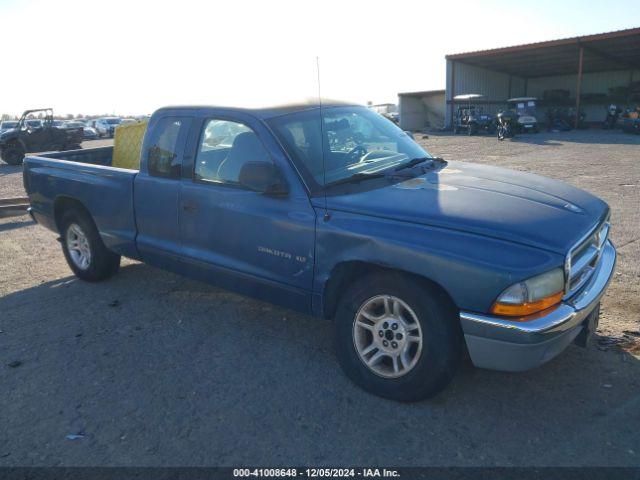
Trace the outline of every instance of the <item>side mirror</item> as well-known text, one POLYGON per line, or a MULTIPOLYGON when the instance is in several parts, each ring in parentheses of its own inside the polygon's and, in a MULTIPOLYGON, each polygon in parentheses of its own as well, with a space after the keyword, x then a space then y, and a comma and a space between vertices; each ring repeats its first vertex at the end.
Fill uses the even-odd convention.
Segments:
POLYGON ((244 186, 252 190, 266 194, 278 196, 287 194, 289 190, 285 180, 282 175, 281 171, 271 162, 259 161, 251 161, 244 164, 241 169, 239 176, 239 183, 244 186))
POLYGON ((409 138, 414 139, 415 139, 413 133, 413 132, 405 130, 404 132, 409 138))

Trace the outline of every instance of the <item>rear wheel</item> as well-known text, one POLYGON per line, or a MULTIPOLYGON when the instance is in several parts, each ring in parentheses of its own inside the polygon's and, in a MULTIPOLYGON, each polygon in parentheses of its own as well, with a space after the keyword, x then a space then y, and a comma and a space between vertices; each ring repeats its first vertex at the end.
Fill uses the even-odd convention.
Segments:
POLYGON ((23 147, 19 144, 15 143, 11 143, 2 149, 1 157, 7 164, 12 165, 20 165, 23 161, 25 154, 23 147))
POLYGON ((363 389, 380 396, 401 401, 416 401, 433 396, 445 388, 456 372, 462 349, 462 333, 454 309, 447 298, 440 294, 426 289, 395 274, 383 275, 372 275, 357 282, 345 293, 338 307, 335 326, 337 354, 340 363, 347 376, 363 389))
POLYGON ((61 222, 62 248, 68 264, 76 276, 84 280, 93 282, 103 280, 112 276, 118 271, 120 263, 120 256, 108 250, 104 244, 92 219, 87 214, 80 210, 70 210, 64 214, 61 222))

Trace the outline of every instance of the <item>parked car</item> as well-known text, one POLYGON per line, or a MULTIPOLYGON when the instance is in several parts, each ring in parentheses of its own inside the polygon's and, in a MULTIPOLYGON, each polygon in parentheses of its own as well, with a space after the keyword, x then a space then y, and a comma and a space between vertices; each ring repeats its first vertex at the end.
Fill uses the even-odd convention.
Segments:
POLYGON ((109 117, 105 118, 100 118, 95 121, 95 128, 99 136, 113 138, 116 127, 121 123, 121 119, 116 117, 109 117))
POLYGON ((400 119, 399 112, 387 112, 385 113, 380 114, 397 125, 399 124, 400 119))
POLYGON ((83 139, 88 140, 92 140, 98 138, 96 130, 91 127, 86 126, 86 124, 81 121, 66 121, 63 126, 65 128, 71 128, 73 129, 82 128, 83 132, 83 139))
POLYGON ((53 109, 37 109, 24 111, 16 128, 0 133, 0 156, 7 164, 16 165, 22 163, 25 153, 56 150, 64 150, 79 149, 82 138, 82 132, 78 130, 70 130, 54 126, 53 109), (45 113, 44 121, 40 119, 28 119, 27 117, 35 113, 45 113))
POLYGON ((16 128, 18 124, 18 121, 11 121, 8 120, 0 122, 0 133, 16 128))
POLYGON ((536 115, 536 107, 537 97, 518 97, 516 98, 512 98, 507 101, 509 108, 515 112, 518 116, 516 122, 516 126, 517 132, 521 133, 528 132, 537 133, 539 129, 538 121, 536 115))
POLYGON ((154 112, 144 136, 139 171, 111 167, 113 147, 26 157, 23 179, 35 221, 59 234, 63 252, 72 271, 84 281, 101 281, 117 273, 122 255, 308 314, 334 320, 338 360, 349 377, 362 388, 385 397, 408 402, 431 396, 443 389, 455 375, 465 346, 477 367, 511 371, 527 370, 552 359, 574 341, 584 345, 598 323, 599 303, 614 270, 616 252, 609 239, 609 206, 597 197, 562 182, 527 173, 434 158, 395 125, 365 107, 323 101, 323 106, 304 104, 258 109, 203 107, 170 107, 154 112))

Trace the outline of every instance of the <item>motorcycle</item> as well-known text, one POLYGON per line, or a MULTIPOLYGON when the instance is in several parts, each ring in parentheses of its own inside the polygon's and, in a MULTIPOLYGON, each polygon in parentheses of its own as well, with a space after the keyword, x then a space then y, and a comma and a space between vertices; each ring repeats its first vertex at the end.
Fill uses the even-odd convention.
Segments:
POLYGON ((512 111, 506 110, 507 111, 502 111, 497 114, 497 137, 500 142, 506 138, 510 138, 514 137, 515 133, 515 129, 514 124, 517 117, 517 114, 512 111))
POLYGON ((612 129, 616 128, 617 124, 621 111, 615 104, 610 104, 607 109, 607 114, 602 126, 603 129, 612 129))

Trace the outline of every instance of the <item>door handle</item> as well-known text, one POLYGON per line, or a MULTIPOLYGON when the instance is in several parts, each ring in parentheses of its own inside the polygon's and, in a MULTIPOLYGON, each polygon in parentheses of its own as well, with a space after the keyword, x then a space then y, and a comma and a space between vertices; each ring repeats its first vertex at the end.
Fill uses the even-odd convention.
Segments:
POLYGON ((186 212, 192 212, 190 213, 197 211, 197 205, 192 203, 183 203, 183 210, 186 212))

